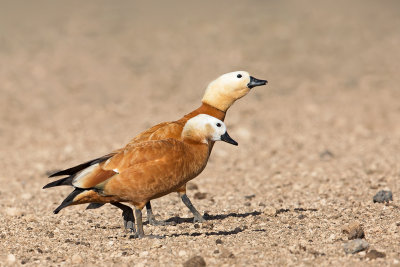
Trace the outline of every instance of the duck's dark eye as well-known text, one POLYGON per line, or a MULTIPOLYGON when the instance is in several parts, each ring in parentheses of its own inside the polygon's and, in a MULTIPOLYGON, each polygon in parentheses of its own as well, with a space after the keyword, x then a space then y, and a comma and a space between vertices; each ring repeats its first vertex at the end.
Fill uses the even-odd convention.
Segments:
POLYGON ((241 78, 242 76, 243 75, 239 74, 238 73, 237 78, 241 78))
POLYGON ((221 123, 217 123, 216 125, 217 127, 221 127, 221 123))

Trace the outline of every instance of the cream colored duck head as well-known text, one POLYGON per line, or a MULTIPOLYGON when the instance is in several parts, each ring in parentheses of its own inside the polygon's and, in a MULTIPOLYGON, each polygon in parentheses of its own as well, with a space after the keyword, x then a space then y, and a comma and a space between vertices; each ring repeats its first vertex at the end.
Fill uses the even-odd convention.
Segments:
POLYGON ((227 131, 226 126, 222 121, 216 118, 209 115, 204 114, 200 114, 187 121, 183 129, 182 134, 182 139, 185 141, 192 141, 199 142, 207 144, 211 141, 223 141, 237 146, 239 144, 230 137, 227 131))
POLYGON ((220 110, 225 112, 234 102, 247 94, 253 87, 265 85, 268 82, 265 80, 260 80, 253 77, 246 71, 237 71, 233 72, 224 74, 209 84, 205 92, 202 102, 212 106, 220 110))

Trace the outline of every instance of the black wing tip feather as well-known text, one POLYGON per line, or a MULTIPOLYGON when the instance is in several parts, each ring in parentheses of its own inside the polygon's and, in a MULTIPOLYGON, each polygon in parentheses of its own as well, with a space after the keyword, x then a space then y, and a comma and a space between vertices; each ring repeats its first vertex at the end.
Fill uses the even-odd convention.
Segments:
POLYGON ((44 189, 49 188, 57 186, 68 185, 72 185, 72 182, 74 177, 72 176, 68 176, 68 177, 57 180, 47 184, 42 188, 44 189))
POLYGON ((54 214, 58 214, 60 210, 61 210, 66 207, 72 204, 75 197, 81 193, 87 190, 86 189, 76 188, 75 188, 75 190, 70 193, 64 200, 53 212, 54 214))
POLYGON ((97 158, 70 168, 63 170, 57 172, 50 175, 49 178, 65 175, 72 175, 88 167, 97 163, 103 162, 113 156, 113 154, 110 154, 97 158))
POLYGON ((58 176, 64 175, 64 172, 67 170, 61 170, 63 171, 59 171, 52 174, 47 177, 50 178, 58 176))
POLYGON ((106 204, 104 203, 90 203, 86 208, 86 210, 93 209, 97 209, 103 206, 104 205, 106 204))

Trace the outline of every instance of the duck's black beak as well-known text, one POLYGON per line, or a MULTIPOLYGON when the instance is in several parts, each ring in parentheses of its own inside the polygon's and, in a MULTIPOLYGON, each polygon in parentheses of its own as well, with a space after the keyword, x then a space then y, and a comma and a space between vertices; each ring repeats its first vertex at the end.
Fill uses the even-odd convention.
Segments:
POLYGON ((266 85, 269 82, 266 80, 260 80, 255 78, 251 76, 250 77, 250 81, 247 85, 247 87, 251 89, 252 88, 258 86, 266 85))
POLYGON ((223 141, 229 143, 233 145, 238 146, 238 143, 230 137, 228 133, 226 131, 221 137, 221 141, 223 141))

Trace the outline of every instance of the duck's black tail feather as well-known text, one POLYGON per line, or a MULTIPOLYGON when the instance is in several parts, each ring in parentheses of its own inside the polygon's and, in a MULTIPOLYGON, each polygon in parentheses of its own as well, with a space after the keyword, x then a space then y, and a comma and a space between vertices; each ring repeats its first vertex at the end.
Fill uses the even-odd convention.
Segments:
POLYGON ((86 207, 87 211, 89 209, 96 209, 101 207, 106 204, 104 203, 91 203, 86 207))
POLYGON ((57 172, 49 176, 49 178, 57 176, 68 175, 73 175, 82 170, 94 164, 102 162, 108 159, 114 155, 113 153, 106 155, 96 159, 92 160, 89 161, 73 167, 57 172))
POLYGON ((71 175, 71 176, 54 181, 45 185, 43 188, 44 189, 57 186, 68 185, 72 185, 73 177, 74 179, 75 175, 71 175))
POLYGON ((75 188, 75 190, 68 195, 60 205, 59 207, 58 207, 53 211, 55 215, 56 214, 59 213, 60 210, 72 204, 74 200, 75 197, 81 193, 87 190, 86 189, 76 188, 75 188))

